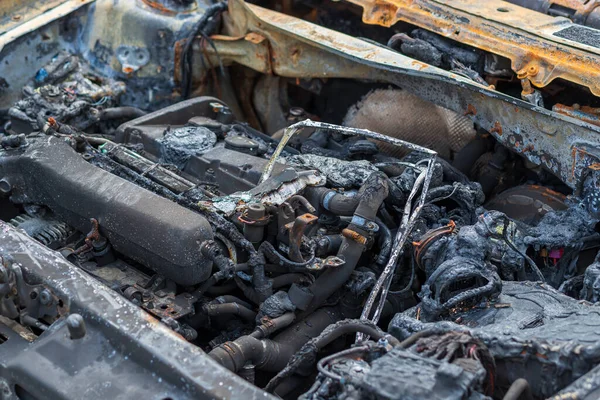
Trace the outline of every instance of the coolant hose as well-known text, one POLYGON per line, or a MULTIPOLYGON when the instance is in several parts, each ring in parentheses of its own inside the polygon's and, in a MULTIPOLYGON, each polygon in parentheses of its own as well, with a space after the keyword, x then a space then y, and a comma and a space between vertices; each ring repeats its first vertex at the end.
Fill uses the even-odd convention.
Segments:
POLYGON ((288 312, 278 317, 270 319, 269 318, 264 322, 256 327, 254 331, 249 335, 259 339, 268 337, 273 333, 282 329, 292 324, 296 317, 294 312, 288 312))
POLYGON ((359 203, 359 198, 346 196, 335 191, 334 190, 322 187, 311 187, 306 189, 307 197, 313 205, 324 208, 326 210, 336 215, 345 216, 352 216, 359 203))
POLYGON ((343 232, 344 237, 337 256, 346 262, 341 266, 333 269, 327 269, 308 289, 312 296, 312 300, 306 308, 307 313, 323 305, 325 301, 347 281, 356 267, 366 245, 370 232, 366 225, 372 222, 376 227, 376 215, 379 208, 388 195, 389 191, 387 177, 381 172, 372 173, 359 191, 358 196, 359 202, 351 222, 343 232))
POLYGON ((208 355, 224 367, 232 371, 237 372, 250 361, 257 369, 275 372, 283 369, 291 358, 308 340, 319 335, 325 328, 341 319, 342 315, 336 308, 328 307, 316 311, 304 320, 292 325, 272 339, 258 339, 249 335, 243 336, 233 341, 227 342, 213 349, 208 355))
POLYGON ((384 266, 386 263, 391 251, 393 243, 393 238, 391 232, 384 222, 377 218, 374 221, 378 224, 380 233, 380 252, 376 262, 377 265, 384 266))
POLYGON ((207 304, 203 307, 203 311, 210 317, 215 317, 223 315, 235 315, 240 317, 245 320, 250 321, 254 321, 256 317, 257 313, 238 303, 232 302, 233 303, 215 304, 207 304))
POLYGON ((212 304, 217 304, 236 303, 250 309, 254 307, 249 303, 235 296, 231 295, 223 295, 217 297, 209 303, 212 304))

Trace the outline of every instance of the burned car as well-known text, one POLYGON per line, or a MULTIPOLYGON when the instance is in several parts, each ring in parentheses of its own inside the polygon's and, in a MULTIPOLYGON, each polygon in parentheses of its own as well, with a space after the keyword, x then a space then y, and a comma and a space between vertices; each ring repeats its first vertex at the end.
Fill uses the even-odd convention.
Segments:
POLYGON ((600 22, 600 2, 563 0, 422 0, 272 1, 134 0, 32 0, 0 3, 0 295, 0 394, 3 399, 118 399, 257 398, 312 399, 592 399, 600 397, 600 207, 600 22))

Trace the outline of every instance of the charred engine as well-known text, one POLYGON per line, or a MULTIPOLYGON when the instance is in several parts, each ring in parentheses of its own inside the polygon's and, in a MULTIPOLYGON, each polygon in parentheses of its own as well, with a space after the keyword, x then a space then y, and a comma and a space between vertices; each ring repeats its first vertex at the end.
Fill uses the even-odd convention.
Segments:
MULTIPOLYGON (((293 356, 310 338, 317 337, 326 327, 345 319, 360 317, 369 293, 385 275, 391 259, 405 258, 394 245, 396 235, 404 242, 412 235, 444 220, 466 225, 476 220, 476 210, 483 200, 481 188, 426 148, 363 130, 307 121, 288 127, 279 142, 235 120, 226 104, 214 98, 196 98, 135 119, 120 126, 111 138, 87 134, 51 118, 37 132, 3 137, 0 161, 3 218, 156 317, 203 350, 222 365, 250 380, 263 379, 284 368, 293 356), (387 156, 377 149, 382 141, 409 151, 403 159, 387 156), (423 207, 427 210, 425 219, 415 218, 423 207), (296 135, 302 139, 287 147, 288 140, 296 135)), ((408 270, 392 277, 392 287, 408 285, 377 304, 372 310, 386 318, 415 304, 410 287, 415 279, 408 270)), ((9 295, 4 317, 20 320, 35 336, 61 316, 56 312, 36 313, 9 295)), ((19 288, 24 284, 5 275, 6 286, 19 288)), ((17 265, 8 254, 2 256, 5 267, 17 265)))
MULTIPOLYGON (((306 79, 261 74, 226 60, 251 53, 226 47, 278 44, 252 31, 243 36, 216 35, 227 3, 211 4, 193 26, 184 24, 196 3, 184 1, 143 2, 144 13, 156 15, 148 31, 168 20, 183 27, 188 39, 178 42, 161 30, 160 49, 174 45, 181 54, 181 92, 172 98, 170 72, 157 68, 159 78, 139 79, 133 74, 150 62, 148 50, 124 45, 114 51, 127 75, 101 74, 91 56, 58 52, 23 90, 21 99, 0 115, 3 122, 0 148, 0 398, 70 398, 83 391, 99 398, 250 398, 276 396, 287 399, 446 399, 593 398, 600 387, 598 332, 600 289, 599 176, 592 136, 559 136, 564 126, 534 108, 544 103, 536 89, 501 112, 469 104, 462 114, 428 103, 408 91, 344 78, 306 79), (224 93, 228 101, 199 94, 210 69, 213 79, 206 91, 224 93), (499 123, 514 111, 528 116, 530 125, 499 123), (548 140, 557 148, 525 146, 526 141, 548 140), (467 116, 488 118, 494 124, 475 124, 467 116), (31 366, 38 364, 49 372, 40 379, 31 366), (170 20, 157 3, 179 16, 170 20), (328 96, 341 104, 320 104, 328 96), (287 101, 299 105, 282 111, 287 101), (560 153, 568 147, 574 160, 560 153)), ((479 84, 476 94, 489 89, 488 55, 452 44, 429 32, 419 29, 393 35, 387 46, 411 57, 413 68, 425 62, 479 84)), ((432 79, 425 90, 419 81, 414 86, 431 96, 442 82, 432 79)), ((501 78, 519 86, 508 66, 501 65, 501 78)), ((135 16, 140 5, 123 2, 118 6, 135 16)), ((458 86, 439 90, 453 98, 458 86)))
MULTIPOLYGON (((50 118, 38 132, 3 137, 0 159, 3 219, 156 317, 229 370, 258 385, 284 396, 306 392, 305 399, 355 394, 397 398, 397 393, 418 398, 428 392, 459 399, 476 392, 483 396, 508 388, 512 380, 505 375, 494 389, 495 378, 504 356, 505 345, 492 341, 494 321, 503 325, 505 308, 515 308, 515 327, 533 333, 550 316, 508 297, 522 288, 517 281, 546 281, 540 291, 567 301, 556 289, 591 302, 599 297, 596 263, 587 268, 585 254, 599 245, 594 220, 583 204, 538 201, 528 215, 506 216, 515 200, 510 191, 487 205, 500 211, 483 209, 483 188, 429 149, 364 130, 305 120, 286 128, 279 142, 234 119, 227 105, 218 99, 201 96, 122 124, 112 136, 88 134, 50 118), (353 332, 376 338, 321 360, 312 389, 300 382, 313 374, 317 352, 342 349, 353 332), (391 321, 390 332, 401 339, 433 323, 424 339, 431 348, 426 352, 413 341, 403 345, 369 321, 391 321), (382 144, 401 148, 408 155, 394 158, 380 151, 382 144), (418 386, 404 387, 402 382, 416 375, 424 377, 418 386), (395 385, 384 383, 391 373, 406 376, 395 385)), ((34 338, 60 319, 63 302, 49 289, 34 287, 22 278, 28 267, 3 252, 5 297, 1 317, 19 321, 34 338)), ((563 380, 563 386, 590 370, 597 360, 592 356, 563 380)), ((553 385, 533 386, 535 394, 548 395, 561 388, 557 379, 553 385)), ((567 309, 589 314, 586 306, 572 306, 567 309)))

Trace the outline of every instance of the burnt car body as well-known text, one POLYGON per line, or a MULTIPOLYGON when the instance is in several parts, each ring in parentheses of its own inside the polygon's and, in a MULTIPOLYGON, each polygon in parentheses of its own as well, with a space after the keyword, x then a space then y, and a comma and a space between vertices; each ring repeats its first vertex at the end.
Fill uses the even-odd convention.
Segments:
POLYGON ((8 399, 144 398, 153 399, 219 398, 384 399, 593 399, 599 396, 600 204, 600 2, 569 0, 397 0, 297 1, 110 0, 3 1, 0 7, 0 397, 8 399))

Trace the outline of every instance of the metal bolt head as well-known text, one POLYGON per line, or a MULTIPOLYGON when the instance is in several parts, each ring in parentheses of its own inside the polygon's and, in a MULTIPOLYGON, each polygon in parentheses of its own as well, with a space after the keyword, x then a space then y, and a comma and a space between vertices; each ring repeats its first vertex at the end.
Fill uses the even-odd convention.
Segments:
POLYGON ((12 185, 5 179, 1 179, 0 182, 0 196, 7 196, 11 193, 12 189, 12 185))
POLYGON ((262 218, 265 216, 266 212, 264 205, 258 203, 254 203, 249 205, 246 211, 247 213, 247 217, 250 219, 257 220, 262 218))
POLYGON ((52 298, 52 297, 49 291, 45 289, 43 289, 40 293, 39 297, 40 301, 41 304, 47 306, 47 305, 51 304, 52 298))
POLYGON ((85 322, 83 318, 80 314, 72 314, 67 317, 66 323, 71 339, 75 340, 83 338, 86 334, 86 327, 85 322))

